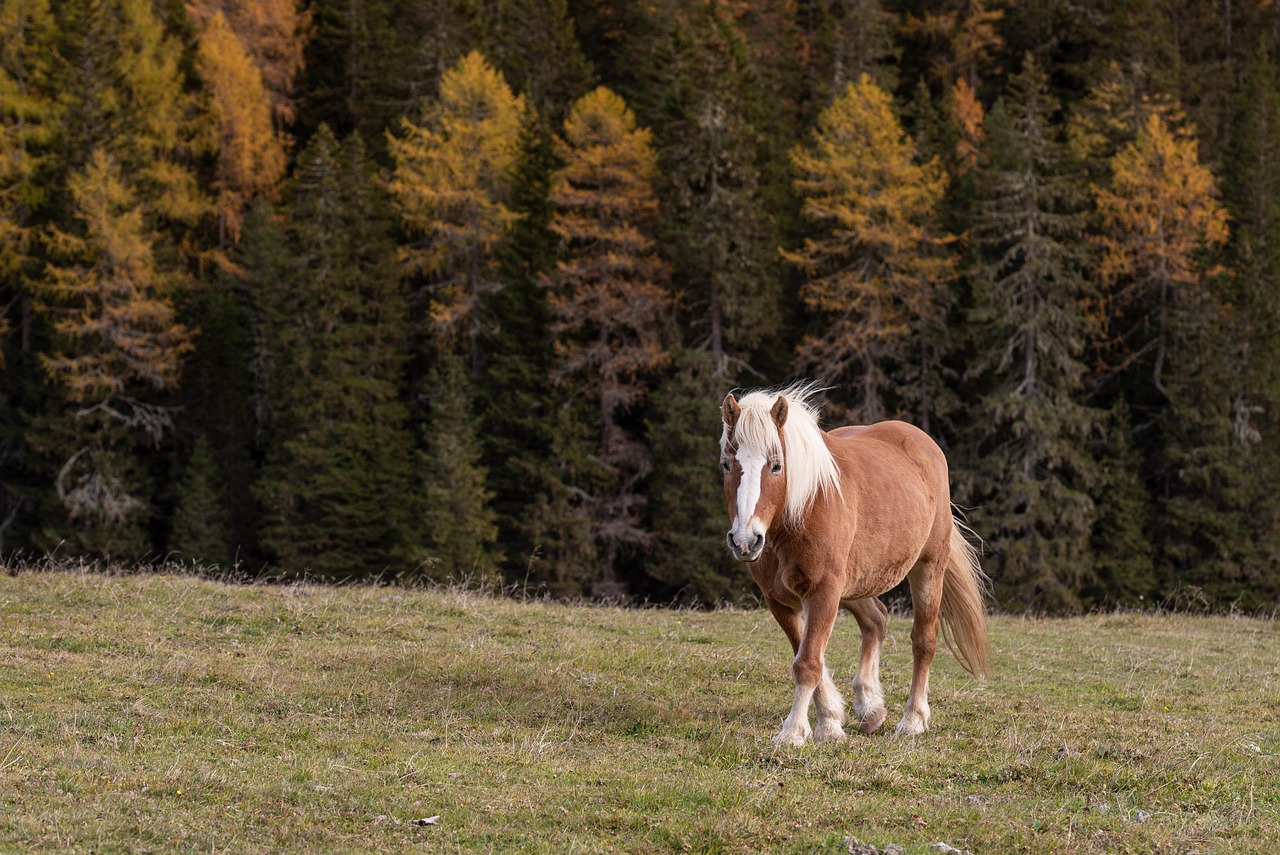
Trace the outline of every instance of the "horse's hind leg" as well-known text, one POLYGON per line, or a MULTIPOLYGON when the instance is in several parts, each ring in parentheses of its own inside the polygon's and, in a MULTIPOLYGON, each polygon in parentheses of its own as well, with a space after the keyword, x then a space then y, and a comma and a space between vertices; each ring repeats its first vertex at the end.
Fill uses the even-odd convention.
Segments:
POLYGON ((822 604, 816 608, 813 600, 806 602, 805 615, 766 596, 765 602, 791 643, 795 657, 792 668, 796 683, 796 693, 792 708, 781 730, 773 739, 774 744, 801 746, 812 733, 815 742, 844 740, 843 723, 845 719, 844 700, 825 666, 824 654, 839 607, 838 600, 829 604, 819 597, 822 604), (808 709, 811 699, 817 707, 817 729, 811 729, 808 720, 808 709))
POLYGON ((861 642, 859 666, 853 681, 854 695, 854 712, 860 722, 860 728, 864 734, 875 733, 882 725, 888 716, 879 675, 881 649, 887 631, 888 611, 879 599, 872 597, 844 603, 858 622, 861 632, 861 642))
POLYGON ((912 595, 913 623, 911 634, 913 661, 912 677, 906 710, 895 731, 898 736, 917 735, 927 730, 930 717, 928 690, 930 668, 936 651, 940 609, 946 566, 945 552, 942 561, 919 562, 908 575, 912 595))

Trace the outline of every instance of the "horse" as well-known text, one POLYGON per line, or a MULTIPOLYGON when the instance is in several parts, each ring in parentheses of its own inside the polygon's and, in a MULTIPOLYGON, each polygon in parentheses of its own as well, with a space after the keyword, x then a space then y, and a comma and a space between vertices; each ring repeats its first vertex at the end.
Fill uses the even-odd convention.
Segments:
POLYGON ((825 653, 840 607, 852 613, 861 631, 859 667, 853 680, 854 710, 861 732, 870 735, 883 726, 888 714, 880 681, 880 657, 889 611, 877 597, 908 579, 914 613, 911 634, 913 664, 908 703, 894 735, 915 737, 929 727, 928 681, 941 621, 944 640, 962 666, 979 680, 989 671, 990 647, 986 627, 986 579, 963 523, 953 516, 946 458, 937 444, 923 431, 900 420, 822 430, 814 398, 820 390, 813 384, 794 384, 783 389, 753 391, 737 400, 731 392, 723 401, 720 463, 731 526, 725 540, 734 558, 747 562, 767 607, 792 644, 795 693, 790 711, 773 743, 792 746, 845 739, 845 703, 825 664, 825 653), (810 701, 816 704, 816 728, 809 724, 810 701))

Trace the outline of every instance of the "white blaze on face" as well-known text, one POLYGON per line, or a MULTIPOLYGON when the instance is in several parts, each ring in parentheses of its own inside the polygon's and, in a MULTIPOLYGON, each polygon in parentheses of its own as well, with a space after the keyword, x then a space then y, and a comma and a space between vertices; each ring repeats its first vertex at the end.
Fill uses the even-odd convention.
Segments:
POLYGON ((736 454, 742 473, 736 498, 736 515, 731 528, 731 534, 735 542, 741 547, 746 548, 753 544, 758 536, 764 536, 764 527, 755 515, 761 492, 761 480, 763 468, 766 461, 764 455, 752 449, 739 448, 736 454))

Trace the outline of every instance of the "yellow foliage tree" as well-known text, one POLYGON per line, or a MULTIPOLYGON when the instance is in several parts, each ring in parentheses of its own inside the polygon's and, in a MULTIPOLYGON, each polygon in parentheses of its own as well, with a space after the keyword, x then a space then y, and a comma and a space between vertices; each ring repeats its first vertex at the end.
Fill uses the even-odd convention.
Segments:
POLYGON ((493 269, 493 248, 519 217, 507 204, 513 167, 519 152, 520 130, 528 113, 524 99, 514 94, 501 74, 474 50, 442 76, 439 99, 427 107, 420 123, 403 119, 399 136, 387 136, 395 166, 388 186, 406 229, 421 240, 400 250, 407 273, 428 275, 433 293, 429 314, 434 330, 449 348, 462 330, 468 333, 473 372, 480 368, 481 298, 501 288, 493 269))
POLYGON ((1200 259, 1201 251, 1225 244, 1229 235, 1227 211, 1217 200, 1218 192, 1213 174, 1199 162, 1197 143, 1190 133, 1174 133, 1158 111, 1149 112, 1134 141, 1124 146, 1111 160, 1112 181, 1109 188, 1093 187, 1103 230, 1100 240, 1104 255, 1099 270, 1111 287, 1108 319, 1113 321, 1118 313, 1131 308, 1154 322, 1155 336, 1146 343, 1124 342, 1138 353, 1153 350, 1153 384, 1165 395, 1161 377, 1169 344, 1171 304, 1194 305, 1201 299, 1207 273, 1200 259))
POLYGON ((197 70, 206 85, 206 108, 212 120, 214 143, 218 156, 215 189, 220 243, 238 243, 244 210, 255 195, 272 193, 285 173, 287 148, 286 140, 274 128, 271 101, 260 70, 221 12, 214 11, 201 35, 196 56, 197 70))
POLYGON ((207 30, 214 18, 221 15, 258 70, 269 99, 271 113, 280 125, 292 121, 295 114, 295 104, 292 96, 295 80, 304 67, 304 52, 311 29, 313 11, 302 9, 299 0, 193 0, 188 5, 188 13, 202 30, 207 30))
POLYGON ((885 417, 882 395, 888 362, 901 356, 913 322, 934 312, 952 262, 941 250, 944 241, 933 233, 936 210, 949 179, 935 160, 917 164, 915 145, 904 133, 892 109, 890 97, 865 74, 857 84, 852 84, 820 115, 812 144, 791 150, 795 191, 803 199, 802 216, 814 225, 815 235, 806 237, 802 248, 781 254, 809 277, 799 292, 803 303, 819 316, 819 330, 800 342, 800 360, 829 382, 854 381, 857 387, 856 415, 868 423, 885 417))
POLYGON ((44 276, 34 284, 38 309, 53 317, 54 344, 40 359, 49 378, 61 388, 74 415, 69 425, 61 426, 61 433, 70 434, 75 444, 57 480, 56 487, 71 518, 95 523, 120 524, 144 504, 114 465, 120 429, 156 442, 172 427, 170 411, 148 400, 149 392, 171 390, 178 384, 183 356, 192 349, 192 332, 179 323, 170 297, 175 283, 159 272, 153 255, 152 238, 144 223, 144 211, 115 162, 99 148, 83 171, 69 178, 68 187, 79 228, 72 232, 50 227, 47 237, 49 260, 44 276))
POLYGON ((669 362, 662 331, 672 303, 664 286, 669 271, 656 253, 652 234, 658 206, 652 187, 657 170, 650 131, 637 127, 635 117, 622 98, 603 86, 577 100, 566 121, 558 150, 564 165, 554 176, 550 196, 554 210, 550 227, 561 238, 565 257, 546 279, 556 355, 554 379, 582 392, 594 405, 597 435, 562 455, 579 461, 592 460, 601 470, 597 481, 572 484, 590 515, 593 538, 600 549, 601 571, 594 592, 609 595, 618 594, 618 564, 627 549, 647 546, 651 536, 641 526, 644 498, 637 485, 651 467, 644 443, 626 426, 627 419, 648 396, 649 373, 669 362))

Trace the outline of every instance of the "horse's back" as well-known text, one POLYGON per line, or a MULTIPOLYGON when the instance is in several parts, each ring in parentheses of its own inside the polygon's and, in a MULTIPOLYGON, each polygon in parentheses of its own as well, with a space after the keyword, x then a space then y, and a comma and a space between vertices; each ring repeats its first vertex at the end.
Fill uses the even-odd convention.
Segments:
POLYGON ((926 432, 904 421, 890 420, 864 425, 851 425, 834 428, 826 433, 838 442, 832 444, 832 452, 842 456, 852 453, 857 455, 868 454, 874 455, 883 465, 895 458, 900 457, 912 463, 925 474, 940 475, 945 479, 947 475, 947 463, 939 446, 926 432))

